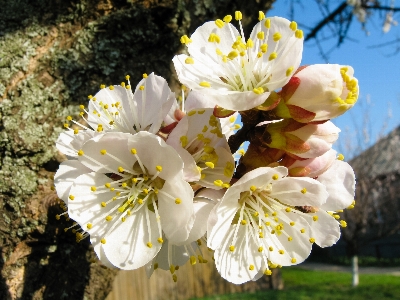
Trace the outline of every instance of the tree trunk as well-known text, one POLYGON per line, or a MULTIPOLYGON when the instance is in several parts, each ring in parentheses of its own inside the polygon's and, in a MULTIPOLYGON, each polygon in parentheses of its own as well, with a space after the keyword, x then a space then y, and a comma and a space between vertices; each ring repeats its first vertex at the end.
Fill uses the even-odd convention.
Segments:
POLYGON ((359 276, 358 261, 358 257, 359 256, 356 255, 352 256, 352 285, 353 287, 357 287, 359 283, 359 276))
POLYGON ((100 84, 116 84, 123 80, 126 74, 130 74, 132 82, 138 82, 144 73, 154 72, 173 82, 171 59, 181 46, 179 39, 181 35, 188 34, 204 21, 229 14, 233 14, 236 9, 241 9, 249 25, 256 20, 259 10, 266 11, 274 0, 229 1, 137 0, 22 0, 18 1, 0 0, 1 13, 0 24, 0 210, 0 299, 104 299, 110 291, 115 271, 103 267, 96 259, 89 241, 85 240, 78 244, 69 229, 65 234, 64 229, 72 225, 72 220, 62 219, 58 222, 54 216, 62 211, 53 188, 53 176, 60 162, 65 158, 56 151, 54 144, 63 127, 63 122, 68 115, 78 118, 78 105, 87 103, 87 95, 96 93, 100 84))

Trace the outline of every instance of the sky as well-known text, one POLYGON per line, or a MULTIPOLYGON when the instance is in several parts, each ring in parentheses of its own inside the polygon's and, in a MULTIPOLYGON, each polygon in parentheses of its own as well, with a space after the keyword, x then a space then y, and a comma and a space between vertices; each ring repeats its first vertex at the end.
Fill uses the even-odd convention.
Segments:
MULTIPOLYGON (((358 79, 360 94, 359 99, 355 106, 343 115, 332 120, 342 131, 338 141, 334 147, 350 159, 352 152, 345 149, 347 145, 351 144, 353 148, 359 145, 366 148, 374 143, 381 134, 385 135, 395 128, 400 124, 400 50, 398 55, 389 55, 396 51, 394 46, 371 48, 371 46, 382 44, 400 37, 400 26, 392 26, 390 31, 385 34, 382 30, 383 21, 376 13, 366 25, 369 34, 362 30, 361 25, 355 17, 348 34, 349 38, 339 47, 330 52, 328 61, 323 59, 315 42, 310 40, 304 44, 302 65, 306 64, 333 63, 352 66, 355 71, 354 76, 358 79), (365 140, 362 136, 365 127, 370 140, 365 140), (367 116, 369 121, 364 125, 367 116)), ((294 19, 299 25, 300 29, 307 33, 306 26, 311 27, 316 24, 322 19, 322 15, 314 0, 302 1, 304 7, 296 6, 294 12, 294 19)), ((276 0, 272 10, 268 11, 267 16, 278 16, 290 19, 289 0, 276 0)), ((329 51, 336 40, 322 42, 322 47, 329 51)), ((333 9, 337 7, 341 1, 330 1, 333 9)), ((395 1, 395 6, 400 6, 400 1, 395 1)), ((399 13, 393 17, 398 18, 400 23, 399 13)))

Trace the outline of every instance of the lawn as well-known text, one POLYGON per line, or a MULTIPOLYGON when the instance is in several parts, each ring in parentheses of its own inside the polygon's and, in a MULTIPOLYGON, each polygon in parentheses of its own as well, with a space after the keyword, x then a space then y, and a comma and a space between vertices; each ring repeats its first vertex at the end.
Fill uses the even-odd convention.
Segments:
POLYGON ((281 291, 262 291, 251 294, 248 293, 224 295, 202 298, 200 300, 258 300, 262 299, 273 300, 285 300, 289 299, 304 300, 315 300, 319 299, 328 300, 353 300, 376 299, 380 300, 393 299, 400 299, 400 277, 385 275, 374 275, 360 274, 360 285, 356 288, 351 288, 351 274, 343 273, 303 270, 294 267, 282 269, 282 274, 285 284, 285 289, 281 291))

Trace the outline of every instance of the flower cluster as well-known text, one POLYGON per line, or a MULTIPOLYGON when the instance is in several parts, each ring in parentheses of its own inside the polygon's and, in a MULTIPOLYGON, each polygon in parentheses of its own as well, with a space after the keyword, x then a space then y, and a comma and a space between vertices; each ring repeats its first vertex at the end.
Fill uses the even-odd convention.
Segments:
POLYGON ((76 121, 69 115, 64 125, 67 130, 59 136, 56 146, 68 159, 61 164, 54 180, 58 196, 63 200, 66 210, 62 215, 73 219, 77 242, 89 237, 98 257, 105 266, 129 270, 145 266, 149 276, 158 268, 169 270, 175 282, 178 268, 186 263, 206 263, 201 245, 205 244, 214 254, 215 265, 222 277, 238 285, 271 274, 273 268, 298 264, 307 258, 314 242, 322 247, 332 246, 340 238, 340 226, 345 227, 346 221, 339 221, 341 210, 354 207, 355 179, 353 169, 331 148, 341 131, 329 120, 344 113, 355 104, 358 96, 358 84, 350 66, 328 65, 300 66, 303 46, 303 34, 296 23, 277 17, 266 18, 262 12, 249 38, 244 37, 241 12, 234 12, 240 30, 231 24, 232 16, 205 23, 190 36, 183 36, 180 41, 187 46, 188 54, 177 55, 173 60, 180 81, 189 89, 186 99, 177 100, 164 78, 152 74, 143 74, 143 78, 133 89, 129 76, 119 85, 102 86, 97 94, 89 97, 89 106, 80 106, 82 120, 76 121), (246 151, 235 146, 247 140, 251 142, 246 151), (242 117, 243 127, 235 123, 239 113, 242 117), (240 159, 233 158, 239 153, 240 159))

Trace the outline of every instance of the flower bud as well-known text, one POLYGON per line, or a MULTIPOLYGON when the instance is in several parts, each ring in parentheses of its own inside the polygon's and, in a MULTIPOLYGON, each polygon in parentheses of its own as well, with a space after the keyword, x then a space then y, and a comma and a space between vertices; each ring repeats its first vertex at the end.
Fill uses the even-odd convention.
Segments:
POLYGON ((272 148, 280 149, 286 151, 287 154, 297 159, 306 158, 314 158, 322 155, 326 152, 331 149, 333 143, 337 140, 340 129, 333 124, 332 122, 328 121, 322 124, 306 124, 298 122, 292 119, 286 119, 279 122, 268 124, 266 130, 270 136, 270 141, 266 141, 266 145, 272 148))
POLYGON ((317 177, 326 171, 332 164, 336 160, 337 152, 331 149, 322 155, 317 157, 304 160, 297 160, 289 156, 286 156, 281 160, 280 165, 284 166, 288 168, 289 175, 293 177, 309 177, 313 178, 317 177))
POLYGON ((358 81, 353 76, 354 70, 349 66, 342 66, 335 64, 319 64, 302 67, 298 71, 282 89, 280 93, 282 100, 279 105, 275 110, 275 113, 282 118, 292 118, 299 122, 306 123, 314 121, 325 121, 339 116, 344 113, 356 103, 359 92, 358 81))

